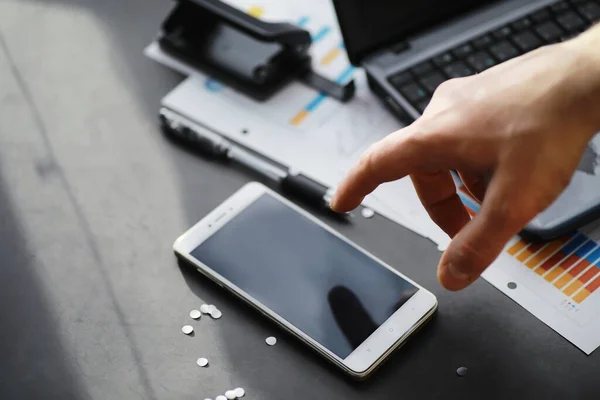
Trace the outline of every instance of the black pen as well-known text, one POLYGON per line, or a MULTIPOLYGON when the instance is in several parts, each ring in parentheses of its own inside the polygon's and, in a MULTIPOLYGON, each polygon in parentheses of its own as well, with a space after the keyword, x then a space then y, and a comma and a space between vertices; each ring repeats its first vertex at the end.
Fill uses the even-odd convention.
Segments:
MULTIPOLYGON (((329 205, 331 198, 331 194, 328 188, 301 174, 291 174, 285 169, 265 160, 224 138, 220 135, 191 122, 166 108, 161 108, 159 116, 163 129, 169 134, 187 143, 194 149, 206 156, 224 162, 235 162, 277 183, 285 194, 298 199, 311 206, 323 208, 332 212, 329 205)), ((348 214, 334 213, 341 216, 348 214)))

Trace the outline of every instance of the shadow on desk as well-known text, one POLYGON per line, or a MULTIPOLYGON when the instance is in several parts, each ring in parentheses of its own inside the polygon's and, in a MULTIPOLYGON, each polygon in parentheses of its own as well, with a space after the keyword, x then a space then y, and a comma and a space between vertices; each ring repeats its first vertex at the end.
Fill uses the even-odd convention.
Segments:
POLYGON ((7 194, 0 170, 0 399, 88 399, 83 386, 79 380, 77 368, 68 358, 63 348, 53 316, 44 293, 43 275, 39 273, 34 253, 30 250, 20 225, 16 219, 16 213, 7 194))

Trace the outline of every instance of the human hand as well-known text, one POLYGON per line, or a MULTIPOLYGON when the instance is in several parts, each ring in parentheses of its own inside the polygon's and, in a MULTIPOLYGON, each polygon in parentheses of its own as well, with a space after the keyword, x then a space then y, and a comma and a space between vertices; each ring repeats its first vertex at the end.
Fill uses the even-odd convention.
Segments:
POLYGON ((410 176, 421 201, 431 217, 453 240, 442 257, 438 269, 438 277, 443 286, 451 290, 463 289, 476 279, 494 261, 508 241, 532 219, 551 204, 568 184, 589 141, 600 128, 600 57, 597 53, 600 32, 599 28, 568 42, 545 47, 474 76, 451 80, 440 86, 422 117, 411 125, 388 136, 370 148, 341 184, 331 203, 332 210, 343 212, 356 208, 379 184, 410 176), (450 172, 453 168, 457 170, 470 192, 482 202, 480 213, 471 220, 458 196, 450 172))

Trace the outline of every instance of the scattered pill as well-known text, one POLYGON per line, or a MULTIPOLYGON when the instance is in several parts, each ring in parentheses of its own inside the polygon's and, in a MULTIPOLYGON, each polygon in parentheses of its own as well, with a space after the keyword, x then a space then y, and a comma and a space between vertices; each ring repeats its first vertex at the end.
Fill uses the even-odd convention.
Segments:
POLYGON ((220 319, 222 316, 222 312, 219 310, 215 308, 212 310, 211 311, 210 316, 214 319, 220 319))
POLYGON ((206 304, 202 304, 200 307, 200 312, 203 314, 209 314, 211 310, 211 308, 210 306, 206 304))
POLYGON ((203 367, 207 367, 209 363, 207 358, 198 358, 197 363, 198 366, 203 367))
POLYGON ((462 377, 466 376, 468 369, 465 367, 459 367, 456 371, 457 375, 461 377, 462 377))
POLYGON ((190 335, 193 331, 194 330, 192 326, 188 325, 186 325, 182 327, 182 332, 187 335, 190 335))
POLYGON ((374 211, 368 208, 364 208, 361 210, 361 214, 364 218, 369 219, 374 217, 375 213, 374 211))
POLYGON ((225 393, 225 397, 229 400, 234 400, 238 397, 237 396, 234 390, 230 390, 226 392, 225 393))
POLYGON ((199 310, 192 310, 191 312, 190 310, 189 316, 193 319, 197 320, 201 318, 202 314, 199 310))
POLYGON ((274 346, 277 342, 277 339, 275 337, 271 336, 271 337, 266 338, 265 343, 270 346, 274 346))
POLYGON ((217 400, 227 400, 227 398, 225 396, 221 395, 218 396, 214 399, 217 400))
POLYGON ((240 398, 245 396, 245 391, 244 389, 240 387, 241 388, 236 388, 234 391, 237 397, 240 398))

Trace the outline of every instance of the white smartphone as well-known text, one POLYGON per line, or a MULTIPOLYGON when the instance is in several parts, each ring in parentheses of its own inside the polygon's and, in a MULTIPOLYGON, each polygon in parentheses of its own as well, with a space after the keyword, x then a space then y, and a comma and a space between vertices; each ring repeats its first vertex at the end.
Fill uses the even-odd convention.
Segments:
POLYGON ((199 271, 254 307, 347 373, 358 379, 365 378, 435 313, 437 301, 434 295, 339 234, 317 219, 261 184, 250 182, 176 240, 174 250, 177 256, 193 264, 199 271))

